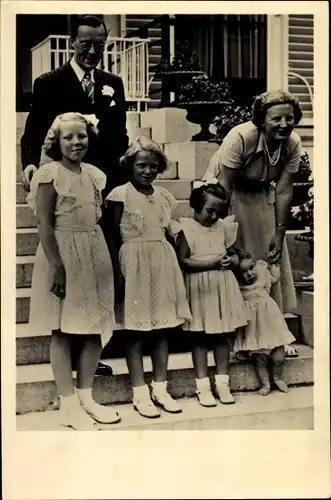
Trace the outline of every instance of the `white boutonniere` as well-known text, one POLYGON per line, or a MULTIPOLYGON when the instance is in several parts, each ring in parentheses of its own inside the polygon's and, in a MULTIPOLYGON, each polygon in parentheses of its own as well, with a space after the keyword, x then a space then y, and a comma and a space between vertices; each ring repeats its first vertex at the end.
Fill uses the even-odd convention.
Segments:
MULTIPOLYGON (((107 96, 112 98, 115 92, 113 88, 111 87, 112 86, 104 85, 102 89, 102 94, 105 96, 107 96)), ((115 104, 114 100, 112 99, 110 103, 110 106, 114 106, 115 104)))

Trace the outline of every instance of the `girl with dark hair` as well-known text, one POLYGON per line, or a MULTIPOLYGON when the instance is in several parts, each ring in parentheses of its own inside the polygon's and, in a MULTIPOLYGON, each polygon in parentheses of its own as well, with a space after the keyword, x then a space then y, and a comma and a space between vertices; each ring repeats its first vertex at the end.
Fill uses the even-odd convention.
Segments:
POLYGON ((180 218, 181 231, 179 232, 178 251, 179 261, 185 274, 186 289, 193 319, 184 323, 183 329, 191 332, 193 345, 192 355, 196 378, 196 389, 198 400, 202 406, 216 406, 216 401, 212 395, 210 381, 208 375, 207 357, 208 345, 211 341, 214 352, 216 373, 215 378, 217 395, 223 404, 229 404, 235 402, 229 388, 229 363, 230 341, 236 329, 246 324, 246 319, 243 300, 236 280, 230 267, 233 260, 228 251, 235 241, 238 226, 233 217, 221 218, 228 203, 228 195, 222 186, 218 184, 206 184, 192 190, 190 204, 194 211, 194 218, 180 218))
MULTIPOLYGON (((234 127, 224 139, 222 144, 211 160, 204 179, 216 177, 226 190, 230 198, 229 214, 234 214, 239 225, 236 245, 251 253, 254 260, 265 259, 267 253, 271 263, 279 263, 281 278, 271 289, 271 295, 275 300, 283 313, 294 312, 297 306, 296 297, 288 251, 285 236, 289 212, 293 194, 293 183, 295 174, 298 170, 301 156, 301 141, 299 135, 293 130, 303 116, 297 99, 290 93, 279 90, 263 93, 255 99, 252 110, 252 120, 234 127)), ((286 345, 286 355, 297 356, 297 351, 286 345)))

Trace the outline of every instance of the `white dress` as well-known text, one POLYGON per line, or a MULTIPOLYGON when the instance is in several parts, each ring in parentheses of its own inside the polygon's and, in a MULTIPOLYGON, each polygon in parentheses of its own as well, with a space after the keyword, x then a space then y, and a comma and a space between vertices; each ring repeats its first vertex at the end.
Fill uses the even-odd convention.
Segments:
MULTIPOLYGON (((208 334, 215 334, 231 332, 247 323, 244 304, 237 280, 231 270, 213 270, 209 271, 185 274, 185 280, 189 303, 193 318, 193 322, 185 322, 183 329, 193 331, 202 331, 208 334)), ((227 217, 224 221, 220 219, 210 227, 203 226, 193 218, 181 218, 180 224, 191 252, 190 256, 195 259, 206 260, 219 256, 226 253, 226 249, 233 245, 236 235, 238 224, 234 221, 234 217, 227 217)))
POLYGON ((270 274, 265 261, 259 260, 256 265, 257 279, 252 285, 240 286, 245 303, 248 321, 248 325, 243 329, 239 331, 235 339, 233 349, 235 353, 242 352, 246 352, 250 354, 253 352, 260 352, 268 354, 276 347, 286 345, 295 341, 295 338, 289 330, 281 312, 275 300, 270 296, 271 280, 270 274))
POLYGON ((124 207, 120 227, 123 244, 120 249, 119 255, 121 270, 125 280, 125 296, 124 305, 120 321, 125 329, 141 331, 147 331, 178 326, 191 317, 186 295, 184 282, 174 249, 165 237, 165 228, 171 225, 171 213, 178 203, 169 191, 164 188, 154 186, 154 193, 148 197, 136 190, 130 182, 124 185, 117 187, 108 195, 107 200, 124 203, 124 207))
POLYGON ((39 184, 52 182, 57 193, 54 226, 55 235, 66 274, 66 297, 60 300, 50 290, 52 284, 49 273, 49 263, 40 242, 37 250, 32 280, 32 288, 30 312, 30 325, 34 335, 42 335, 58 328, 64 333, 79 334, 100 334, 103 346, 110 340, 115 325, 113 271, 109 252, 102 231, 97 222, 101 215, 102 192, 107 178, 102 171, 91 165, 82 163, 80 174, 72 172, 55 161, 40 167, 33 177, 31 184, 31 190, 27 197, 27 203, 36 215, 36 197, 39 184))

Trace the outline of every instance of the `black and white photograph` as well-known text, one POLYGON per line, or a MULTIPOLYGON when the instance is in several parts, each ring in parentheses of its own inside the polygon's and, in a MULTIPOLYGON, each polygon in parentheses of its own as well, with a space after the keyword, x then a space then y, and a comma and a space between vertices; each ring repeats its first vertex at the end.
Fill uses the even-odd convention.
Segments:
POLYGON ((99 431, 115 440, 114 431, 175 431, 266 431, 316 431, 316 380, 315 335, 314 308, 316 248, 314 206, 316 169, 326 172, 326 163, 316 161, 316 14, 312 13, 267 13, 251 11, 191 13, 189 9, 164 13, 152 8, 112 13, 99 2, 100 12, 82 1, 84 12, 66 8, 61 12, 26 10, 15 14, 15 40, 14 65, 16 149, 15 305, 15 357, 16 385, 14 426, 19 435, 32 431, 65 433, 79 431, 99 431))

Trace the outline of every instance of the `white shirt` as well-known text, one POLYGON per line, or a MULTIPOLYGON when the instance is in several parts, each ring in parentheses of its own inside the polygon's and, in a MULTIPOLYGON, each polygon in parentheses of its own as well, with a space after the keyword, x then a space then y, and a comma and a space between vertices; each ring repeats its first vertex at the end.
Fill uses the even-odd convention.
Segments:
MULTIPOLYGON (((79 81, 82 83, 83 78, 86 72, 86 71, 81 68, 77 63, 73 57, 70 61, 70 64, 76 75, 79 81)), ((94 76, 94 69, 90 71, 90 73, 92 82, 95 83, 94 76)))

